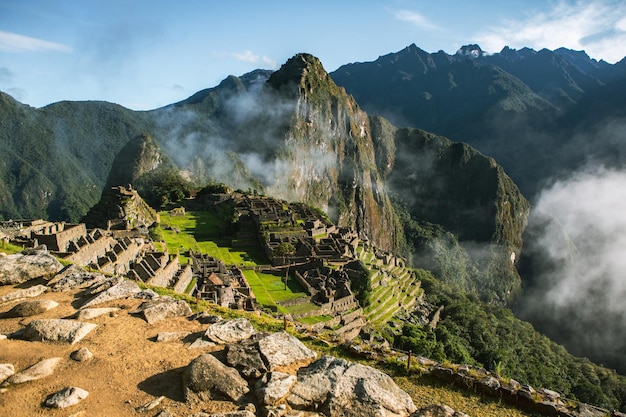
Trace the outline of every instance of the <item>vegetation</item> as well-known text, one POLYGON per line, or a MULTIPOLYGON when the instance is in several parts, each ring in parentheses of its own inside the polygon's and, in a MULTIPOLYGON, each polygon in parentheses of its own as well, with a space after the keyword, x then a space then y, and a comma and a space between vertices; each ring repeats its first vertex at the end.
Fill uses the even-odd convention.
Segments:
POLYGON ((559 391, 567 397, 611 409, 626 410, 626 378, 609 369, 593 364, 588 359, 574 357, 564 348, 534 330, 531 324, 515 318, 511 310, 496 305, 479 302, 475 296, 462 294, 439 282, 428 271, 418 271, 428 301, 431 305, 444 307, 435 329, 413 324, 405 324, 400 335, 396 336, 394 343, 399 348, 438 360, 478 365, 535 387, 545 387, 559 391))

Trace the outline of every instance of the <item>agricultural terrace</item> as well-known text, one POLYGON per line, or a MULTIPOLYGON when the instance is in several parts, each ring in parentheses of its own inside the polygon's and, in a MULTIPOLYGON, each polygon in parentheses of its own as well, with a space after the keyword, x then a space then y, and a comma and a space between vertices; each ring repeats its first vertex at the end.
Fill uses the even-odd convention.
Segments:
POLYGON ((315 305, 308 303, 288 308, 281 307, 278 302, 306 296, 303 288, 295 279, 289 278, 285 286, 284 277, 258 271, 253 267, 267 265, 268 262, 260 248, 253 246, 233 248, 227 228, 229 225, 216 214, 206 211, 190 211, 182 215, 172 215, 167 211, 159 212, 161 220, 161 238, 165 243, 169 253, 178 253, 182 264, 191 262, 187 254, 189 249, 209 255, 221 260, 227 265, 235 265, 241 268, 260 305, 279 312, 296 314, 305 311, 311 311, 317 309, 315 305))

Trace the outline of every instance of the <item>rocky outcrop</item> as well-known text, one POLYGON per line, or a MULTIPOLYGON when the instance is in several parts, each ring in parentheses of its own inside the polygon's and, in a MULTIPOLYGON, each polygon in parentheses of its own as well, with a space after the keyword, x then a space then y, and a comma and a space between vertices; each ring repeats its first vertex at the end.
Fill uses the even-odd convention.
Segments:
POLYGON ((417 410, 409 395, 398 387, 389 376, 371 367, 353 363, 337 358, 325 356, 298 373, 298 380, 287 399, 290 406, 297 409, 318 409, 328 416, 364 417, 369 416, 375 417, 388 416, 408 416, 417 410))
POLYGON ((26 327, 22 336, 23 340, 36 341, 41 341, 60 342, 74 344, 81 340, 98 326, 92 323, 85 323, 77 321, 64 319, 41 319, 31 321, 26 327))
POLYGON ((21 283, 38 278, 50 278, 63 268, 59 261, 45 250, 38 250, 36 251, 26 251, 22 253, 7 255, 0 252, 0 285, 9 285, 21 283))
POLYGON ((244 318, 240 318, 232 320, 220 322, 210 325, 205 332, 203 337, 208 340, 217 344, 226 344, 239 342, 249 338, 256 333, 256 331, 250 322, 244 318))
POLYGON ((35 300, 31 301, 25 301, 18 304, 5 314, 9 317, 28 317, 40 314, 45 312, 53 308, 56 308, 59 304, 52 300, 35 300))
POLYGON ((164 296, 153 300, 144 302, 140 307, 131 313, 135 314, 139 314, 150 324, 173 317, 183 317, 191 315, 193 313, 187 302, 180 300, 175 300, 169 297, 164 296))
POLYGON ((113 277, 115 278, 110 278, 100 283, 95 287, 90 287, 89 294, 96 294, 84 302, 81 308, 85 308, 110 301, 130 297, 140 292, 141 290, 135 282, 127 280, 121 277, 113 277))
POLYGON ((77 387, 67 387, 57 392, 52 394, 45 400, 44 405, 50 408, 58 408, 60 409, 69 407, 78 404, 79 402, 87 397, 89 393, 85 390, 81 388, 77 387))
POLYGON ((11 376, 2 383, 0 387, 4 387, 41 379, 49 376, 53 374, 58 364, 62 360, 58 356, 53 358, 45 359, 11 376))
POLYGON ((183 386, 186 400, 191 402, 198 401, 206 401, 214 399, 237 401, 244 395, 249 392, 248 383, 239 374, 235 369, 225 365, 213 356, 209 354, 203 354, 190 363, 183 375, 183 386))
POLYGON ((36 285, 31 287, 23 289, 19 289, 6 294, 0 298, 0 303, 16 300, 24 298, 33 298, 38 296, 42 294, 49 289, 44 285, 36 285))

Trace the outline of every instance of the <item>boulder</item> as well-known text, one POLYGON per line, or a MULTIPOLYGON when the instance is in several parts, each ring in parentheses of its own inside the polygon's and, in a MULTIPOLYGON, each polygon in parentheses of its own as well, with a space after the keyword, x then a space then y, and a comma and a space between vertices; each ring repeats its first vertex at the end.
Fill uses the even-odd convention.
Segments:
POLYGON ((39 341, 63 342, 73 344, 83 339, 90 332, 98 326, 92 323, 87 323, 65 319, 38 319, 30 322, 26 327, 22 336, 23 340, 39 341))
POLYGON ((274 405, 286 397, 297 380, 296 376, 278 372, 269 372, 257 381, 254 393, 262 405, 274 405))
POLYGON ((59 391, 48 396, 44 403, 46 407, 53 408, 65 408, 77 404, 88 396, 88 392, 82 388, 76 387, 68 387, 59 391))
POLYGON ((226 366, 213 356, 209 354, 203 354, 196 358, 188 365, 183 374, 183 387, 186 400, 192 403, 213 400, 224 400, 238 401, 244 395, 249 392, 248 384, 239 374, 236 369, 226 366))
POLYGON ((13 375, 0 384, 0 387, 5 387, 10 385, 14 385, 36 380, 52 375, 57 365, 61 359, 60 357, 53 357, 55 358, 46 359, 39 362, 20 372, 13 375))
POLYGON ((74 264, 71 264, 56 275, 53 279, 48 282, 48 285, 53 292, 60 292, 69 291, 77 289, 81 289, 96 285, 106 280, 106 277, 102 274, 98 272, 89 272, 74 264))
POLYGON ((53 276, 63 268, 59 261, 45 250, 38 251, 29 251, 26 255, 25 253, 13 254, 5 256, 0 260, 0 285, 10 285, 19 284, 34 279, 43 277, 48 278, 53 276))
POLYGON ((413 417, 469 417, 464 413, 455 411, 455 410, 448 406, 444 405, 429 405, 418 410, 410 416, 413 417))
POLYGON ((182 300, 175 300, 169 297, 162 296, 157 299, 144 302, 139 306, 140 307, 131 313, 134 314, 141 314, 148 323, 152 324, 162 320, 174 317, 185 317, 191 315, 193 312, 187 303, 182 300))
POLYGON ((0 364, 0 383, 4 381, 15 373, 13 364, 0 364))
POLYGON ((348 417, 367 416, 376 417, 392 417, 408 416, 416 410, 412 400, 408 394, 399 388, 389 376, 371 367, 328 356, 325 356, 299 371, 297 381, 286 400, 294 409, 316 409, 330 417, 339 416, 348 417))
POLYGON ((282 366, 286 366, 301 362, 310 362, 318 356, 316 352, 306 347, 300 340, 285 332, 274 333, 262 338, 258 341, 259 351, 267 364, 270 370, 274 370, 282 366))
POLYGON ((12 317, 28 317, 43 313, 53 308, 58 307, 58 303, 52 300, 33 300, 31 301, 25 301, 16 305, 10 310, 7 312, 7 316, 12 317))
POLYGON ((88 360, 92 358, 93 354, 87 347, 83 347, 79 349, 75 351, 74 351, 70 354, 70 358, 78 362, 83 362, 88 360))
POLYGON ((74 318, 80 321, 93 319, 106 314, 110 314, 119 310, 119 308, 109 307, 111 308, 104 307, 102 308, 87 308, 79 310, 74 316, 74 318))
POLYGON ((207 329, 203 337, 208 340, 218 344, 223 344, 236 343, 249 338, 256 333, 256 331, 249 321, 244 318, 240 318, 232 320, 223 321, 210 325, 207 329))
POLYGON ((105 281, 89 292, 91 294, 96 294, 86 301, 81 308, 86 308, 95 305, 114 300, 130 297, 141 291, 137 283, 120 277, 119 279, 112 281, 105 281))
POLYGON ((23 298, 33 298, 38 296, 44 293, 48 288, 43 285, 36 285, 31 287, 23 289, 16 290, 4 295, 4 296, 0 297, 0 304, 9 301, 11 301, 23 298))
POLYGON ((242 375, 248 378, 258 378, 268 370, 260 354, 257 343, 239 343, 237 344, 232 344, 227 346, 226 361, 229 365, 234 367, 239 370, 242 375))

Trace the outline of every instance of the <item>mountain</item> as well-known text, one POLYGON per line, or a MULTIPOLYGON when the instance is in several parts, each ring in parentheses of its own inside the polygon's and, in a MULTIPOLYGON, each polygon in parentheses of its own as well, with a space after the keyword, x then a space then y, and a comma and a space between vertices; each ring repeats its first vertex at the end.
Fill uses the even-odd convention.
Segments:
POLYGON ((470 144, 483 153, 495 158, 505 169, 526 196, 532 200, 545 182, 555 176, 581 166, 588 161, 609 154, 623 160, 624 149, 597 130, 615 120, 614 114, 623 115, 626 103, 619 93, 624 75, 624 64, 610 64, 592 59, 584 52, 565 49, 535 51, 529 48, 517 50, 506 47, 499 53, 487 54, 477 45, 465 45, 453 56, 443 52, 427 53, 413 44, 400 51, 382 56, 371 62, 346 64, 331 73, 331 77, 350 94, 371 114, 384 116, 396 125, 419 128, 470 144), (592 146, 586 146, 579 138, 598 135, 592 146), (589 110, 594 114, 587 117, 589 110))

